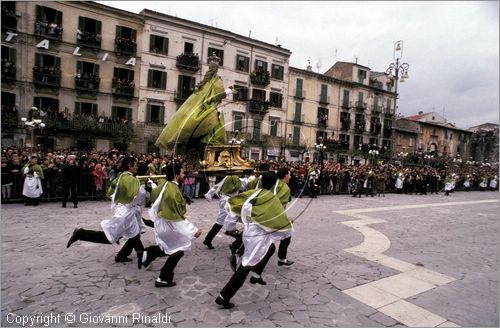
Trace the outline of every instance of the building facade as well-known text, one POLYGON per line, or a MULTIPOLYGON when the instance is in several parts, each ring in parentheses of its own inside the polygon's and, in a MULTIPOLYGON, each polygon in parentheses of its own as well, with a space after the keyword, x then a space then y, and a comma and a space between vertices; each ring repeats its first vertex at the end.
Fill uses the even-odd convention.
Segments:
POLYGON ((468 131, 472 132, 471 140, 470 145, 471 152, 469 160, 479 162, 487 162, 491 164, 498 163, 499 159, 499 125, 492 123, 486 123, 480 125, 469 128, 468 131))

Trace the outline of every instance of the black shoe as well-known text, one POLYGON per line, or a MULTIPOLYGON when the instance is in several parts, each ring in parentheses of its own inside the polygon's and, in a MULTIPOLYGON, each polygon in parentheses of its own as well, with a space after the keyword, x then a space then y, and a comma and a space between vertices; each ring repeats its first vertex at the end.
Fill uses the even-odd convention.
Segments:
POLYGON ((204 246, 205 245, 210 249, 214 249, 214 247, 211 242, 209 242, 205 240, 203 242, 204 246))
POLYGON ((40 204, 38 203, 33 203, 32 206, 38 206, 40 204))
POLYGON ((73 208, 78 208, 77 204, 74 204, 73 208))
POLYGON ((139 251, 137 252, 138 262, 138 269, 140 269, 143 267, 147 270, 151 263, 152 262, 147 260, 147 251, 139 251), (146 253, 146 261, 143 261, 143 254, 146 253))
POLYGON ((257 277, 259 278, 252 276, 249 281, 250 283, 254 284, 258 283, 259 284, 264 285, 268 284, 261 278, 263 277, 257 277))
POLYGON ((62 208, 66 208, 66 204, 62 204, 62 208))
POLYGON ((215 301, 215 303, 222 306, 226 309, 230 309, 234 307, 235 304, 225 300, 220 296, 218 296, 215 301))
POLYGON ((176 283, 174 282, 169 282, 163 281, 158 278, 159 279, 155 280, 155 287, 161 288, 162 287, 172 287, 176 285, 176 283))
POLYGON ((80 230, 79 228, 76 228, 73 232, 71 237, 70 238, 67 243, 67 248, 68 248, 75 242, 79 240, 79 237, 78 237, 80 230))
POLYGON ((289 260, 278 260, 278 266, 291 266, 294 262, 289 260))
POLYGON ((225 231, 225 235, 232 236, 230 237, 236 238, 240 237, 242 233, 242 232, 238 230, 235 230, 231 231, 225 231))
POLYGON ((133 260, 127 257, 122 258, 118 257, 115 257, 115 262, 122 263, 130 262, 133 260))
POLYGON ((25 203, 27 204, 24 204, 24 206, 31 206, 33 204, 29 203, 25 203))

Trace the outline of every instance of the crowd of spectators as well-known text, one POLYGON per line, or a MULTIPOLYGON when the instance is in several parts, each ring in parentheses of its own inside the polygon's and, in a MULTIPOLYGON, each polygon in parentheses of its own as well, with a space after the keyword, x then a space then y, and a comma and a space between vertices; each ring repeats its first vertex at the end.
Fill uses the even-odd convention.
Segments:
POLYGON ((115 43, 117 51, 118 50, 125 51, 129 53, 135 54, 136 50, 136 43, 134 39, 132 39, 124 37, 120 37, 115 39, 115 43))
POLYGON ((1 67, 2 75, 10 77, 15 76, 16 72, 16 69, 15 62, 13 62, 6 58, 2 58, 1 63, 1 67))
POLYGON ((37 18, 35 22, 35 34, 48 36, 56 38, 61 38, 63 30, 62 26, 54 22, 48 22, 43 18, 37 18))
POLYGON ((100 82, 100 78, 98 74, 89 73, 85 72, 82 75, 79 69, 75 75, 75 86, 80 88, 89 89, 98 89, 99 87, 100 82))
MULTIPOLYGON (((403 166, 399 164, 359 165, 337 163, 329 159, 322 167, 315 163, 306 163, 299 161, 288 162, 256 161, 254 165, 257 172, 261 163, 269 163, 271 171, 283 166, 289 167, 291 172, 290 188, 294 197, 325 195, 330 194, 351 194, 355 196, 384 196, 385 192, 394 192, 412 194, 442 193, 446 180, 452 178, 455 182, 456 190, 489 190, 492 182, 498 180, 498 164, 468 162, 464 163, 454 162, 450 159, 443 159, 431 166, 427 165, 417 166, 403 166), (398 178, 401 182, 401 188, 396 188, 398 178)), ((62 198, 61 191, 62 182, 61 172, 70 155, 76 155, 78 164, 82 172, 78 188, 79 197, 91 199, 104 199, 109 182, 117 176, 121 159, 129 154, 138 160, 138 175, 161 175, 161 168, 172 161, 185 162, 186 157, 154 154, 124 153, 114 148, 109 151, 80 151, 73 149, 66 149, 44 152, 35 147, 31 152, 37 156, 44 172, 43 188, 44 192, 42 199, 55 200, 62 198)), ((20 171, 24 164, 28 162, 31 154, 29 148, 2 147, 2 201, 21 200, 22 176, 20 171)), ((207 176, 194 171, 188 173, 187 185, 183 187, 184 192, 193 198, 201 197, 208 190, 209 180, 207 176)), ((498 190, 498 184, 494 184, 494 190, 498 190)))

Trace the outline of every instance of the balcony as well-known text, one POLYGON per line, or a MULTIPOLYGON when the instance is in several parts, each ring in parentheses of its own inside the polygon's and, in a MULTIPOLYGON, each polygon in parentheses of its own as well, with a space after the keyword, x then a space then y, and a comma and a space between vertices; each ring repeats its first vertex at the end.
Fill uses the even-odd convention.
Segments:
POLYGON ((119 83, 114 82, 112 85, 112 92, 113 96, 130 98, 134 97, 134 91, 135 87, 132 85, 126 85, 119 83))
POLYGON ((392 135, 392 127, 388 126, 384 126, 383 130, 383 134, 384 138, 390 138, 392 135))
POLYGON ((359 101, 358 100, 355 104, 356 109, 359 110, 365 110, 367 107, 367 103, 359 101))
POLYGON ((372 113, 372 114, 377 115, 381 113, 382 107, 378 105, 373 105, 371 109, 372 113))
POLYGON ((341 130, 348 131, 350 128, 351 122, 348 118, 347 120, 341 120, 341 130))
POLYGON ((184 53, 182 54, 177 56, 176 59, 176 67, 180 69, 192 72, 197 72, 200 68, 200 63, 199 56, 195 55, 192 53, 184 53))
POLYGON ((386 117, 393 117, 394 115, 394 111, 390 108, 386 108, 384 113, 386 117))
POLYGON ((328 123, 328 118, 326 117, 327 118, 322 117, 318 117, 318 121, 317 123, 319 127, 327 127, 328 123))
POLYGON ((44 38, 49 38, 55 40, 61 41, 62 39, 63 28, 59 25, 54 23, 48 24, 44 22, 38 20, 34 23, 34 27, 35 35, 40 36, 44 38))
POLYGON ((136 53, 136 42, 134 42, 128 39, 124 38, 118 38, 120 39, 115 39, 115 53, 118 55, 130 56, 135 57, 136 53))
POLYGON ((131 124, 119 123, 113 123, 101 122, 83 117, 81 117, 70 120, 54 117, 47 117, 43 120, 46 125, 46 130, 52 133, 66 133, 73 134, 92 133, 93 136, 98 137, 115 137, 125 135, 132 136, 133 128, 131 124))
POLYGON ((100 49, 101 47, 101 35, 96 33, 84 32, 77 31, 76 36, 78 45, 86 47, 100 49))
POLYGON ((250 78, 252 84, 258 85, 264 87, 270 84, 270 75, 269 71, 261 69, 257 69, 257 70, 251 73, 250 78))
POLYGON ((249 104, 249 110, 250 112, 255 114, 264 115, 268 113, 269 107, 269 102, 264 101, 256 99, 250 99, 249 104))
POLYGON ((33 74, 33 82, 35 86, 40 87, 59 88, 60 86, 60 72, 53 71, 52 73, 38 72, 34 71, 33 74))
POLYGON ((12 81, 16 80, 16 73, 17 71, 15 66, 13 62, 7 61, 2 61, 1 70, 1 77, 2 81, 12 81))
POLYGON ((355 132, 359 134, 361 134, 365 132, 365 130, 366 124, 363 122, 356 122, 355 125, 355 132))
MULTIPOLYGON (((4 108, 2 108, 1 117, 1 127, 4 131, 9 128, 15 128, 19 125, 18 114, 16 110, 16 112, 12 111, 4 111, 4 108)), ((9 107, 13 109, 13 106, 9 107)))
POLYGON ((379 123, 372 123, 371 126, 370 131, 371 135, 379 135, 381 130, 381 126, 383 126, 379 123))
POLYGON ((96 93, 99 90, 100 78, 94 76, 89 78, 83 77, 77 78, 79 77, 75 77, 75 88, 77 91, 86 92, 96 93))
POLYGON ((324 104, 329 104, 330 102, 330 97, 326 95, 322 94, 320 94, 319 97, 319 103, 324 104))

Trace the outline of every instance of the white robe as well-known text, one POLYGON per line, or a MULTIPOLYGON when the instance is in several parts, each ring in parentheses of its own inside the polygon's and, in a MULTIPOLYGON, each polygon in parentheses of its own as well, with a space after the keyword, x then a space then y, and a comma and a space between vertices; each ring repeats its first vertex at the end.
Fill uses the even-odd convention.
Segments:
POLYGON ((132 238, 145 231, 146 227, 142 220, 142 210, 148 194, 144 188, 144 186, 141 186, 138 193, 130 204, 117 204, 114 202, 116 193, 120 182, 121 176, 120 176, 116 186, 115 191, 112 196, 112 203, 111 207, 113 211, 113 218, 101 221, 101 226, 107 238, 112 244, 117 242, 122 237, 126 239, 132 238))
POLYGON ((28 175, 29 169, 30 168, 26 167, 24 172, 25 176, 24 184, 23 185, 23 190, 22 194, 27 197, 30 198, 36 198, 40 197, 43 192, 42 186, 41 184, 41 180, 36 172, 33 172, 33 175, 28 175))
POLYGON ((186 251, 191 249, 191 241, 198 230, 192 223, 187 220, 177 221, 171 221, 158 216, 158 213, 160 209, 160 204, 166 187, 169 182, 166 182, 163 187, 161 192, 149 211, 150 217, 154 223, 155 239, 157 244, 165 254, 170 255, 178 251, 186 251))
POLYGON ((495 189, 496 189, 498 182, 496 178, 494 178, 490 181, 489 186, 490 188, 495 189))
POLYGON ((405 179, 401 176, 398 176, 397 180, 396 178, 395 187, 398 189, 402 189, 403 187, 403 179, 405 179))

